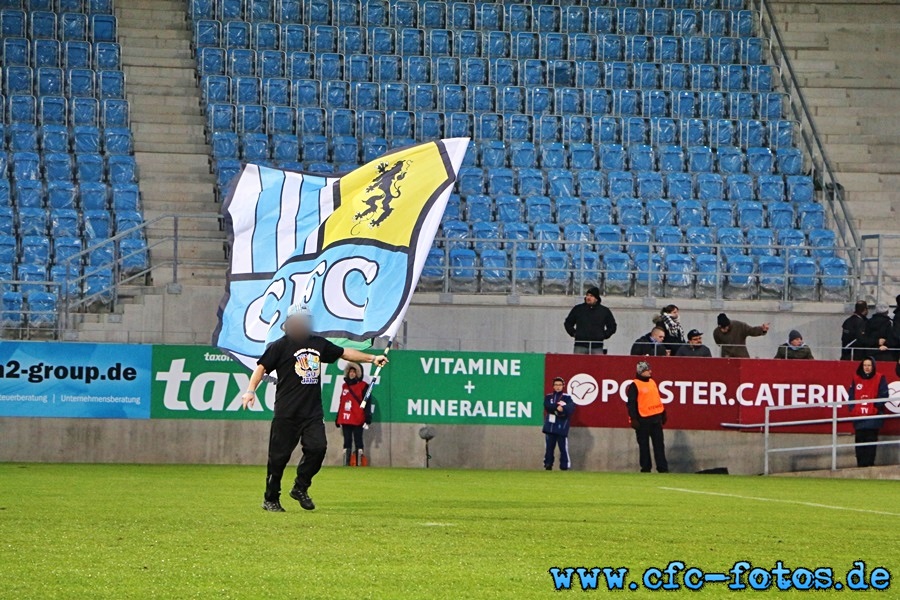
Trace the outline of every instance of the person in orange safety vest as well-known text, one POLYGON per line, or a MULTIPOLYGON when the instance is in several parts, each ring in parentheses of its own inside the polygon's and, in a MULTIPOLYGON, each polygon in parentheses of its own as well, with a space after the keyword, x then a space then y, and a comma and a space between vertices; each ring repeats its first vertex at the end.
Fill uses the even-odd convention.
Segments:
POLYGON ((635 430, 639 451, 640 472, 651 472, 650 442, 653 444, 653 456, 658 473, 668 472, 668 464, 665 453, 663 427, 667 419, 656 382, 651 378, 652 372, 648 361, 639 361, 636 367, 636 376, 626 390, 628 409, 631 427, 635 430))

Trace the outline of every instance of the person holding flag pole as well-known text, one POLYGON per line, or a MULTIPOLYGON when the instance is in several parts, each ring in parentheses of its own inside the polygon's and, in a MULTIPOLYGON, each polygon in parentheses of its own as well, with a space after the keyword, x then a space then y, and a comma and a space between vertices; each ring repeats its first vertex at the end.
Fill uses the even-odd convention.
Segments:
POLYGON ((272 421, 268 453, 266 487, 262 508, 271 512, 285 512, 280 502, 281 482, 284 470, 297 444, 301 443, 302 453, 293 487, 289 494, 304 510, 314 510, 316 505, 307 493, 313 478, 320 469, 326 454, 327 444, 322 405, 321 382, 322 364, 334 362, 341 358, 351 362, 375 364, 379 369, 389 361, 385 356, 375 356, 350 348, 342 348, 323 338, 312 335, 310 310, 302 305, 291 305, 283 328, 285 335, 270 345, 259 359, 242 400, 244 408, 254 405, 257 387, 267 373, 277 372, 277 381, 274 416, 272 421))
MULTIPOLYGON (((290 495, 309 511, 315 507, 307 491, 323 460, 326 446, 320 385, 321 365, 343 358, 353 362, 375 364, 374 382, 402 325, 468 147, 468 138, 449 138, 396 149, 348 173, 338 176, 287 171, 253 164, 245 164, 222 208, 231 256, 212 343, 253 372, 242 400, 245 408, 256 411, 274 409, 264 509, 280 513, 280 478, 298 442, 304 451, 290 495), (263 377, 278 378, 274 406, 255 401, 255 392, 263 377), (377 338, 388 342, 383 357, 365 353, 377 338)), ((359 406, 366 409, 373 386, 369 386, 359 406)))

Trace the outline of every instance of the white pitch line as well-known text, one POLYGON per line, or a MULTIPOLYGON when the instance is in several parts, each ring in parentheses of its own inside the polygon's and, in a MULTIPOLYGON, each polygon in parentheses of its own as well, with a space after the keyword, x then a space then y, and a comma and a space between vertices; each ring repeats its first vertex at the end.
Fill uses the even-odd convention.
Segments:
POLYGON ((801 505, 810 507, 873 514, 900 517, 900 513, 848 507, 829 505, 802 501, 757 497, 725 493, 694 490, 682 488, 668 487, 660 486, 658 489, 703 495, 726 497, 748 500, 754 500, 758 501, 801 505))

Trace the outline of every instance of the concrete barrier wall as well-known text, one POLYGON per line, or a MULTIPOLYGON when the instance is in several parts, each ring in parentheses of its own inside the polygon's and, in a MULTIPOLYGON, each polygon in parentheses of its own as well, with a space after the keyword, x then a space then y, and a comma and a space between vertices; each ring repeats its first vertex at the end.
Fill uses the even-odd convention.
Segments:
MULTIPOLYGON (((182 464, 266 464, 268 422, 227 421, 117 420, 20 418, 0 418, 0 462, 60 462, 182 464)), ((431 468, 542 469, 543 437, 539 428, 509 426, 503 427, 435 426, 436 436, 430 443, 431 468)), ((733 474, 760 474, 763 469, 763 434, 731 431, 703 431, 667 430, 666 437, 671 471, 690 472, 724 466, 733 474)), ((593 471, 637 471, 637 449, 632 430, 573 428, 570 438, 570 450, 574 469, 593 471)), ((418 437, 419 424, 374 424, 367 434, 366 442, 373 466, 420 468, 425 465, 425 443, 418 437)), ((772 458, 773 472, 830 468, 829 451, 784 454, 772 458)), ((774 447, 827 444, 830 436, 778 434, 771 439, 774 447)), ((333 424, 325 423, 330 438, 326 464, 340 465, 342 437, 333 424)), ((898 446, 880 447, 878 464, 896 464, 900 459, 898 446)), ((856 466, 851 448, 839 451, 839 467, 856 466)), ((841 442, 850 442, 853 438, 841 437, 841 442)))

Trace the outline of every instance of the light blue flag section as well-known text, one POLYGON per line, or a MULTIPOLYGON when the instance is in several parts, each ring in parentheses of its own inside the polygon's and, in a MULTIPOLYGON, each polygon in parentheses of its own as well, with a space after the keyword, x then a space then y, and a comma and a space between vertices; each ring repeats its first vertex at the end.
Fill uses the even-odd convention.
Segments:
POLYGON ((268 344, 283 336, 281 326, 292 303, 306 305, 311 311, 315 333, 356 343, 379 338, 392 339, 400 327, 468 147, 468 139, 457 138, 424 143, 396 150, 339 177, 285 171, 249 164, 244 167, 233 190, 222 207, 231 253, 225 293, 218 311, 219 320, 212 343, 251 369, 268 344))
POLYGON ((85 344, 68 344, 37 342, 0 342, 0 417, 45 417, 123 419, 148 419, 150 415, 150 396, 152 347, 141 345, 85 344))

